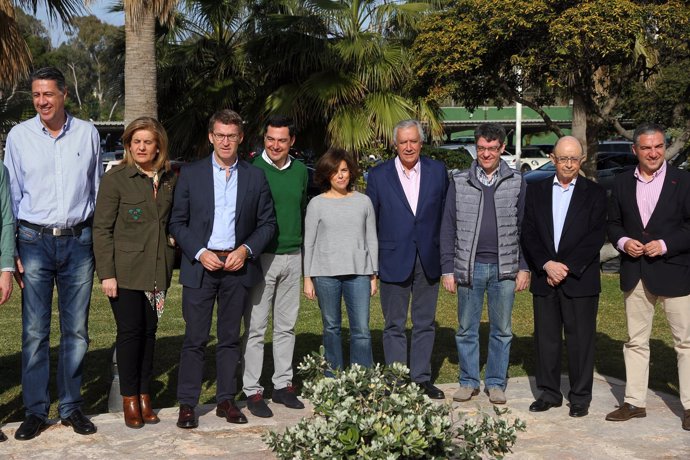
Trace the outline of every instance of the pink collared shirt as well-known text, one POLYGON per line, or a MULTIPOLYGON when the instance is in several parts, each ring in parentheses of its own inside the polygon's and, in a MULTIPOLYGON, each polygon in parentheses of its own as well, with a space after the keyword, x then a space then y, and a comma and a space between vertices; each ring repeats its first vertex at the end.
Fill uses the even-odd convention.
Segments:
POLYGON ((418 161, 412 169, 408 170, 403 166, 398 156, 394 160, 397 173, 404 192, 413 214, 416 214, 416 210, 418 201, 420 182, 421 161, 418 161))
MULTIPOLYGON (((635 169, 634 174, 636 181, 636 200, 643 226, 646 227, 657 204, 662 190, 667 168, 665 161, 660 168, 654 172, 649 180, 645 180, 640 173, 639 166, 635 169)), ((616 245, 623 252, 625 243, 631 238, 627 237, 621 237, 616 245)), ((666 244, 663 240, 659 240, 662 246, 662 255, 667 252, 666 244)))

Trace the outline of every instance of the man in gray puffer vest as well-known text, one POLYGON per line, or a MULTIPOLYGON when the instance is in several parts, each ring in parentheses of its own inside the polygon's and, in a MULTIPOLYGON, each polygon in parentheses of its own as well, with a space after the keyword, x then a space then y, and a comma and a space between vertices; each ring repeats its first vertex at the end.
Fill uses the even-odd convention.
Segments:
POLYGON ((504 404, 507 372, 512 334, 512 310, 515 292, 527 289, 531 276, 520 247, 520 227, 523 214, 526 185, 520 173, 510 168, 501 158, 505 145, 506 131, 498 124, 484 123, 474 131, 478 157, 467 170, 453 173, 448 190, 441 227, 440 243, 443 287, 451 293, 458 292, 458 315, 459 327, 456 337, 460 368, 459 389, 453 396, 454 401, 467 401, 479 393, 480 380, 479 355, 479 327, 486 293, 488 297, 488 309, 490 332, 485 379, 485 390, 492 404, 504 404))

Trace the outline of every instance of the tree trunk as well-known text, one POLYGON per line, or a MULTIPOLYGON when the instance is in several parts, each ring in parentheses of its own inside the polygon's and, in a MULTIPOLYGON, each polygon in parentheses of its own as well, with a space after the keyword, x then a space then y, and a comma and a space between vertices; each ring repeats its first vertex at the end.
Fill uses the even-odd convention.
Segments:
POLYGON ((126 125, 138 117, 143 116, 157 117, 157 84, 156 69, 155 34, 156 17, 148 10, 138 23, 136 30, 132 27, 132 19, 125 15, 126 50, 125 61, 125 96, 124 119, 126 125))
POLYGON ((587 105, 585 99, 580 94, 573 94, 573 103, 572 136, 578 139, 583 148, 583 153, 585 160, 582 164, 582 170, 586 176, 591 179, 596 180, 596 159, 598 140, 596 135, 598 131, 598 127, 592 117, 588 115, 587 105))

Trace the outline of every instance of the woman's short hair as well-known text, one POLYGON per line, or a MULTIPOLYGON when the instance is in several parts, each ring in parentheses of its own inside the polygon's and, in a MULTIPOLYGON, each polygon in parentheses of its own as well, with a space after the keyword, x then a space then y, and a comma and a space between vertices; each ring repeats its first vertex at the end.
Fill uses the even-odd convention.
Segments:
POLYGON ((156 142, 157 150, 157 155, 153 163, 154 170, 157 171, 163 168, 170 170, 168 158, 168 136, 162 124, 157 120, 151 117, 144 116, 133 120, 125 129, 122 137, 122 141, 125 148, 124 159, 125 164, 132 166, 136 163, 129 150, 132 139, 136 131, 142 130, 146 130, 153 133, 156 142))
POLYGON ((323 191, 328 191, 331 187, 330 179, 338 170, 342 161, 346 162, 350 175, 348 186, 348 190, 353 190, 356 181, 359 175, 359 169, 352 155, 344 149, 338 148, 330 148, 320 157, 315 166, 314 181, 317 186, 323 191))

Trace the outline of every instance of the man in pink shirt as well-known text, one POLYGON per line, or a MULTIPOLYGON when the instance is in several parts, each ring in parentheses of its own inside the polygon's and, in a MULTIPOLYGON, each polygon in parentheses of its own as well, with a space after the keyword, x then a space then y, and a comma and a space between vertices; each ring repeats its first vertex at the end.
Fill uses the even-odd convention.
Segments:
POLYGON ((634 171, 619 175, 614 184, 608 215, 608 236, 621 253, 620 287, 624 294, 629 340, 623 348, 627 379, 624 402, 618 409, 605 416, 608 421, 626 421, 632 418, 645 417, 650 354, 649 343, 655 307, 658 300, 664 309, 672 332, 678 363, 680 397, 684 410, 682 428, 690 431, 690 177, 688 173, 668 166, 665 160, 665 135, 662 126, 646 123, 637 127, 633 136, 633 150, 639 161, 639 166, 634 171))

